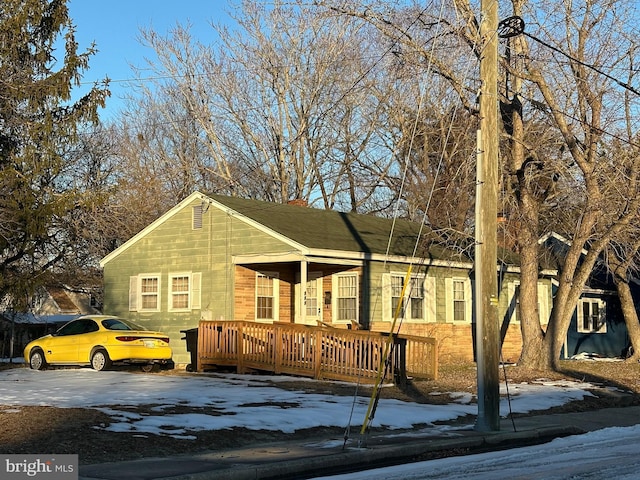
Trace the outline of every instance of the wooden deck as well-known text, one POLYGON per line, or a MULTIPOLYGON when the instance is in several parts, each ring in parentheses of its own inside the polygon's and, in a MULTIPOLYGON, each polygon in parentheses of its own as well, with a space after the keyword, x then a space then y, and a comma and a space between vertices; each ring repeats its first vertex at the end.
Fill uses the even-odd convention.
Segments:
MULTIPOLYGON (((283 323, 272 324, 237 321, 201 321, 198 330, 197 357, 197 370, 201 371, 220 366, 235 366, 239 373, 255 370, 325 379, 342 380, 371 384, 375 383, 388 341, 388 334, 368 331, 359 331, 283 323)), ((385 381, 404 382, 408 376, 435 379, 437 375, 437 349, 435 339, 411 336, 394 336, 389 368, 385 381)))

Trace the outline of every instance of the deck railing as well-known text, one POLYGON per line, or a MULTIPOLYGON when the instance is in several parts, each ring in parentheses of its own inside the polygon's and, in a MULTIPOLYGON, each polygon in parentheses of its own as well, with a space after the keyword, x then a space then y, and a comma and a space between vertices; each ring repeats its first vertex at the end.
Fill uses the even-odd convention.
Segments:
MULTIPOLYGON (((388 334, 377 332, 340 329, 283 323, 272 324, 238 321, 201 321, 198 329, 197 370, 201 371, 218 366, 234 366, 241 374, 253 369, 324 379, 355 381, 371 384, 375 383, 387 344, 388 334)), ((435 339, 411 336, 394 336, 392 352, 384 381, 404 382, 408 376, 427 378, 437 378, 437 351, 435 339)))

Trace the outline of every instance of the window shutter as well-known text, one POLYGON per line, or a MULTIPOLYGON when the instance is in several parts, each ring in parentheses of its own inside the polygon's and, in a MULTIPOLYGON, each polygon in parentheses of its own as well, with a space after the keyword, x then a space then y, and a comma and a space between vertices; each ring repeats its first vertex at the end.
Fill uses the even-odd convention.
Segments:
POLYGON ((424 317, 427 322, 435 322, 437 318, 436 315, 436 281, 435 277, 426 276, 423 283, 424 291, 424 299, 425 317, 424 317))
POLYGON ((191 296, 191 309, 201 309, 201 278, 202 274, 199 272, 197 273, 193 273, 191 279, 192 283, 191 296))
POLYGON ((539 316, 540 320, 543 325, 548 324, 549 320, 550 313, 549 302, 549 290, 547 285, 542 283, 538 283, 538 294, 539 316))
POLYGON ((336 321, 338 313, 337 307, 338 293, 338 284, 337 275, 331 275, 331 319, 332 323, 336 321))
POLYGON ((273 318, 274 321, 279 321, 279 306, 280 302, 279 293, 279 273, 276 272, 271 274, 273 278, 273 290, 274 302, 273 311, 274 309, 273 318))
POLYGON ((464 282, 465 300, 465 321, 468 323, 472 323, 474 320, 474 311, 473 294, 473 290, 471 280, 467 278, 464 282))
POLYGON ((387 273, 382 275, 382 296, 381 294, 382 302, 382 320, 390 322, 392 319, 394 312, 391 312, 391 275, 387 273))
POLYGON ((129 295, 129 311, 137 311, 138 307, 137 308, 138 292, 138 276, 130 276, 129 295))
POLYGON ((448 276, 445 280, 445 319, 447 323, 453 323, 453 279, 448 276))

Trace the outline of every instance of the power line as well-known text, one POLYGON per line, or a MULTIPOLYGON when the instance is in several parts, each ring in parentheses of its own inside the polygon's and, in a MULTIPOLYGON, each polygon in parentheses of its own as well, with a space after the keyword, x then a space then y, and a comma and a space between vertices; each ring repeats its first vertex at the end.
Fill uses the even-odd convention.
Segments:
MULTIPOLYGON (((620 80, 605 72, 601 69, 578 59, 554 46, 526 32, 524 20, 516 15, 505 19, 499 23, 497 32, 500 38, 508 38, 519 35, 524 35, 557 53, 604 76, 632 93, 640 96, 640 91, 627 83, 620 80)), ((354 81, 352 85, 342 92, 340 100, 334 102, 335 106, 350 93, 382 60, 386 56, 393 50, 396 40, 380 55, 361 56, 363 60, 373 60, 372 64, 354 81)), ((207 72, 202 73, 178 75, 179 74, 163 75, 126 79, 108 80, 114 83, 141 83, 158 80, 175 80, 188 77, 205 77, 211 74, 207 72)), ((636 147, 639 145, 612 133, 599 128, 600 132, 636 147)), ((406 28, 399 32, 404 35, 415 24, 426 9, 422 10, 406 28)), ((584 121, 562 110, 560 113, 573 120, 584 124, 584 121)), ((156 123, 157 125, 183 123, 176 119, 169 121, 156 123)), ((229 72, 247 70, 244 68, 234 68, 229 72)), ((263 108, 258 106, 245 109, 248 111, 263 108)), ((95 84, 95 82, 83 82, 80 84, 95 84)), ((280 68, 291 68, 284 64, 280 68)), ((537 103, 533 100, 528 99, 533 104, 537 103)))
POLYGON ((564 56, 573 62, 590 69, 596 72, 636 95, 640 96, 640 91, 629 84, 614 77, 593 65, 585 62, 538 38, 526 32, 524 20, 518 16, 511 16, 499 22, 498 29, 499 38, 510 38, 521 34, 533 40, 555 52, 564 56))

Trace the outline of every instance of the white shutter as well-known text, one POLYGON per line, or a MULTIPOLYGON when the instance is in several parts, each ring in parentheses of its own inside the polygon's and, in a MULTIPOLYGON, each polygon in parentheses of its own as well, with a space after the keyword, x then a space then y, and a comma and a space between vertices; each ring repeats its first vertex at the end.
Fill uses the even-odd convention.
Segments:
POLYGON ((130 276, 129 295, 129 311, 137 311, 138 307, 137 308, 138 300, 138 276, 130 276))
POLYGON ((434 322, 437 320, 436 313, 436 281, 435 277, 426 276, 424 280, 423 289, 424 287, 424 309, 425 307, 424 317, 427 322, 434 322))
POLYGON ((332 323, 336 323, 337 321, 338 309, 337 311, 338 287, 338 280, 337 275, 331 275, 331 313, 332 323))
POLYGON ((542 283, 538 283, 538 295, 539 317, 540 321, 543 325, 548 324, 549 320, 550 313, 549 302, 549 290, 547 285, 542 283))
POLYGON ((474 314, 473 309, 473 290, 471 280, 468 278, 464 280, 465 310, 465 321, 468 323, 472 323, 474 314))
POLYGON ((191 309, 201 309, 201 278, 202 274, 199 272, 192 274, 191 279, 192 284, 191 287, 191 309))
POLYGON ((445 280, 445 319, 447 323, 453 323, 453 278, 447 277, 445 280))
POLYGON ((270 274, 273 278, 273 294, 274 298, 273 315, 273 321, 279 321, 279 305, 280 301, 279 294, 279 273, 278 272, 270 274))
POLYGON ((382 289, 381 293, 382 311, 382 320, 390 322, 392 320, 394 312, 391 312, 391 276, 388 272, 382 275, 382 289))

